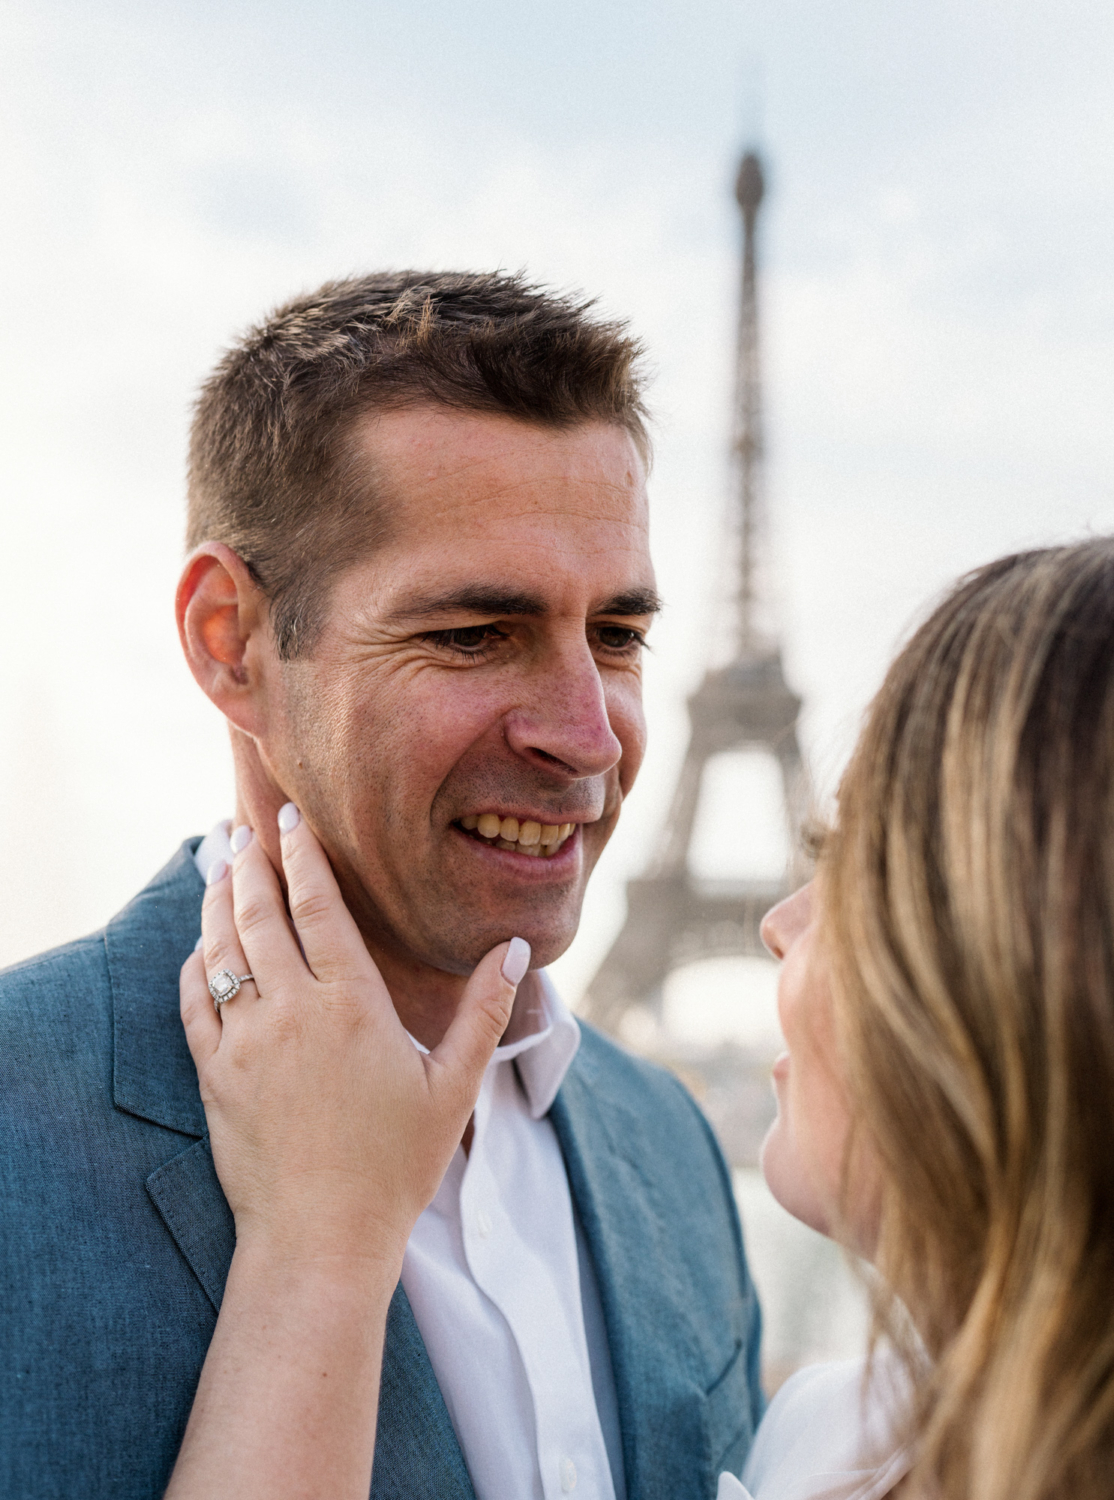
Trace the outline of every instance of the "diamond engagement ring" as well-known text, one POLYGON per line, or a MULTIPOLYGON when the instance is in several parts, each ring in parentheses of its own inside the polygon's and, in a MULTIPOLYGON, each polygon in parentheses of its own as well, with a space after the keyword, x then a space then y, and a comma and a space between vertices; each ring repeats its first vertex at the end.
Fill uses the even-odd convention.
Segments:
POLYGON ((214 974, 208 981, 208 987, 218 1014, 222 1005, 236 996, 244 982, 253 979, 253 975, 236 976, 228 970, 222 970, 214 974))

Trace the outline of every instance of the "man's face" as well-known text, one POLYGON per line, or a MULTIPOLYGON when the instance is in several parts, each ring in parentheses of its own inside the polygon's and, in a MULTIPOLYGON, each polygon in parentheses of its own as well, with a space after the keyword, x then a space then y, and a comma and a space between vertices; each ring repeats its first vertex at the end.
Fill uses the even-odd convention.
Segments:
POLYGON ((616 426, 595 422, 562 432, 505 418, 426 407, 368 417, 357 433, 390 515, 390 539, 337 580, 323 634, 308 657, 276 668, 277 692, 262 753, 281 789, 300 804, 332 858, 347 899, 373 951, 394 961, 465 974, 499 940, 518 934, 532 943, 535 964, 547 964, 565 949, 576 931, 584 889, 643 759, 645 730, 641 701, 641 641, 656 607, 642 463, 629 436, 616 426))

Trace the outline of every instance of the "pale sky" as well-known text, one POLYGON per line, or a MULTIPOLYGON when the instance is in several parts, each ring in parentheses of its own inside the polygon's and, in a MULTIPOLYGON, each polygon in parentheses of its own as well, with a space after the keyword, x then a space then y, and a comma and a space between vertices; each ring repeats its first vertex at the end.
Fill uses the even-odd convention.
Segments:
POLYGON ((1114 529, 1114 9, 1091 1, 887 0, 644 0, 638 4, 376 3, 16 3, 0 6, 4 305, 0 362, 4 544, 0 559, 0 962, 99 926, 161 866, 181 841, 232 810, 224 730, 180 663, 170 603, 181 554, 183 455, 191 396, 227 338, 279 299, 333 275, 385 266, 524 267, 541 280, 594 293, 646 337, 656 377, 657 461, 652 483, 657 565, 667 606, 647 675, 653 753, 590 893, 582 935, 560 972, 575 997, 622 917, 622 881, 641 867, 659 829, 686 734, 682 703, 716 646, 711 591, 723 501, 739 223, 730 191, 739 150, 757 141, 771 182, 761 247, 771 523, 787 672, 805 697, 804 742, 820 786, 830 789, 894 644, 930 596, 966 567, 1020 546, 1114 529))

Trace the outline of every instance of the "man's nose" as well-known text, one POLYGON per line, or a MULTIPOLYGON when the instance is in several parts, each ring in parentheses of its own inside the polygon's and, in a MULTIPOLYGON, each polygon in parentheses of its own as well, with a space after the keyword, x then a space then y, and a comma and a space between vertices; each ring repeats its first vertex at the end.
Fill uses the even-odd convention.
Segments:
POLYGON ((542 767, 561 770, 577 779, 600 776, 618 763, 624 748, 613 729, 599 669, 585 640, 582 647, 570 646, 559 652, 547 653, 530 674, 528 698, 506 718, 506 738, 514 752, 542 767))

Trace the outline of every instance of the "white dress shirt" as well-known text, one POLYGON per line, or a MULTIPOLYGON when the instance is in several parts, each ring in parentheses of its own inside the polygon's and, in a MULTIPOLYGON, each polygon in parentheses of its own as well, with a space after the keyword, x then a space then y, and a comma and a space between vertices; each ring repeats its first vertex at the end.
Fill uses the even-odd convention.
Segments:
MULTIPOLYGON (((473 1137, 467 1157, 459 1147, 436 1197, 415 1226, 405 1256, 402 1279, 479 1500, 625 1500, 616 1396, 598 1288, 574 1208, 556 1132, 546 1117, 580 1042, 579 1026, 545 976, 537 973, 521 985, 508 1033, 487 1068, 475 1112, 473 1137)), ((203 877, 218 858, 232 859, 226 823, 208 834, 194 856, 203 877)))

